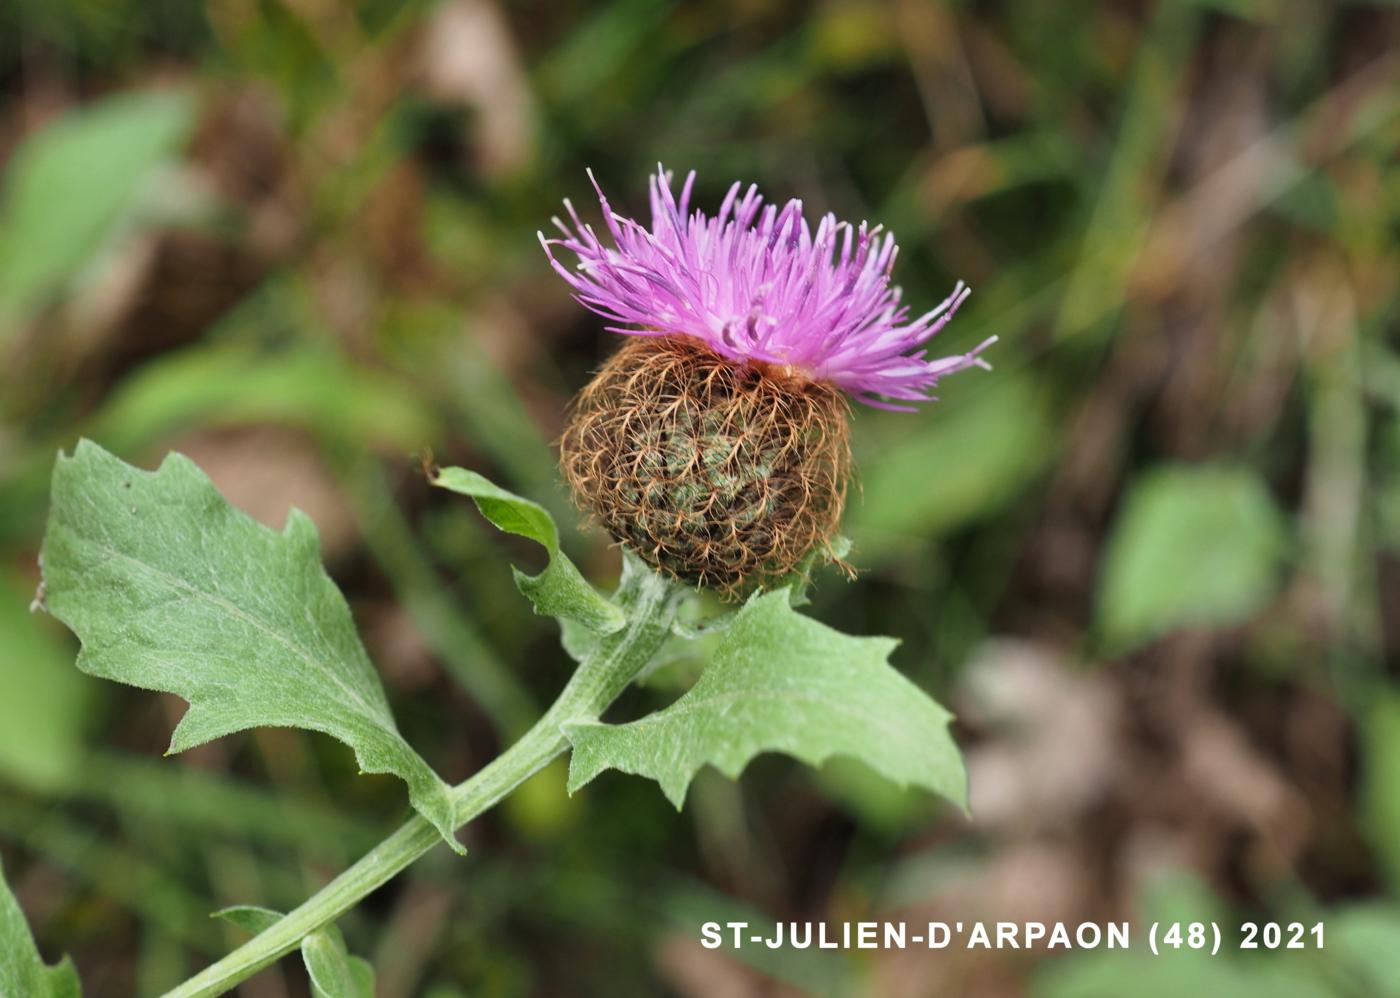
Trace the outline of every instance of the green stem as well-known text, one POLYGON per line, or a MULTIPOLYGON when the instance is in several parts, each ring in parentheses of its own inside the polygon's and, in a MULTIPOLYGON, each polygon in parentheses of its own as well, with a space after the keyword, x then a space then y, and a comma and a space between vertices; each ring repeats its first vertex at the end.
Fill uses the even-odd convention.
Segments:
MULTIPOLYGON (((616 599, 627 612, 628 625, 619 632, 602 638, 597 649, 581 664, 555 703, 512 747, 453 790, 458 828, 492 807, 568 748, 561 726, 569 721, 597 719, 656 653, 668 635, 682 589, 627 559, 616 599)), ((165 998, 204 998, 221 994, 297 947, 306 935, 331 922, 442 841, 440 836, 426 820, 417 815, 296 909, 256 937, 168 993, 165 998)))

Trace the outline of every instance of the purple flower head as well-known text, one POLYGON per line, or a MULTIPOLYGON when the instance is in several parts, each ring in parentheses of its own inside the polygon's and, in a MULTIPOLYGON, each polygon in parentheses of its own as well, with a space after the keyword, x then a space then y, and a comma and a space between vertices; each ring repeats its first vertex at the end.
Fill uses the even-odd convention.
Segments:
POLYGON ((940 377, 972 366, 989 367, 978 355, 997 338, 990 338, 968 353, 930 360, 921 346, 945 325, 970 292, 960 281, 950 296, 932 310, 912 319, 890 277, 898 249, 893 236, 863 222, 857 227, 826 214, 812 233, 796 198, 782 207, 765 203, 755 186, 732 185, 714 217, 689 208, 695 173, 688 174, 677 200, 668 175, 661 167, 650 179, 651 228, 614 212, 591 174, 614 246, 605 246, 591 226, 583 223, 568 199, 564 203, 572 225, 553 219, 563 238, 540 239, 553 267, 574 290, 577 301, 620 326, 608 326, 609 331, 640 336, 679 334, 698 339, 722 356, 738 362, 759 361, 799 369, 812 379, 832 382, 858 400, 882 408, 909 410, 895 401, 923 401, 940 377), (579 266, 571 271, 554 258, 555 245, 575 253, 579 266))

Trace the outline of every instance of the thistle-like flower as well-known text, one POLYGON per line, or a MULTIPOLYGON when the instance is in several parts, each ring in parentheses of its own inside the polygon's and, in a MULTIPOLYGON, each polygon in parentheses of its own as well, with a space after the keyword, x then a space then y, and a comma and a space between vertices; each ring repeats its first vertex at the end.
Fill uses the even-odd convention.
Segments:
POLYGON ((618 324, 607 329, 632 336, 577 398, 561 443, 563 469, 578 504, 653 565, 674 575, 734 595, 790 572, 808 552, 832 539, 838 525, 850 471, 846 396, 875 407, 909 410, 944 375, 986 363, 979 357, 995 336, 966 354, 928 360, 921 346, 944 326, 970 292, 961 282, 943 303, 914 319, 889 279, 898 250, 892 235, 824 216, 813 233, 797 200, 765 205, 755 186, 733 185, 713 218, 689 208, 695 173, 689 174, 677 199, 661 169, 650 180, 652 227, 614 213, 594 180, 613 247, 606 246, 565 200, 569 221, 553 219, 563 238, 540 239, 551 263, 585 306, 618 324), (579 265, 571 271, 555 257, 555 247, 575 253, 579 265))

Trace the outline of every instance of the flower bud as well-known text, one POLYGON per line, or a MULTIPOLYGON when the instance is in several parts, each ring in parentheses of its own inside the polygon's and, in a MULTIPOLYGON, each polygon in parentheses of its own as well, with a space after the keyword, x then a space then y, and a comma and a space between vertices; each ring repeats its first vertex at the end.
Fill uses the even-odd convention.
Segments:
POLYGON ((609 532, 659 570, 732 595, 789 573, 807 553, 830 540, 839 525, 850 468, 847 401, 837 388, 763 362, 738 365, 691 339, 668 336, 631 339, 613 356, 577 398, 561 441, 562 469, 577 502, 609 532))

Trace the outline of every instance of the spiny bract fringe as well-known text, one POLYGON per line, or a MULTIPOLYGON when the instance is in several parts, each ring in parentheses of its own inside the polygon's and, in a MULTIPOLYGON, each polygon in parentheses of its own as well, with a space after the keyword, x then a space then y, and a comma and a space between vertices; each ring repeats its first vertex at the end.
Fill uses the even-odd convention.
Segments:
POLYGON ((791 572, 806 554, 833 538, 841 517, 851 462, 848 433, 848 402, 837 388, 768 365, 737 365, 692 340, 665 335, 626 341, 577 398, 561 442, 562 466, 576 502, 614 536, 658 569, 687 581, 712 587, 733 598, 791 572))

